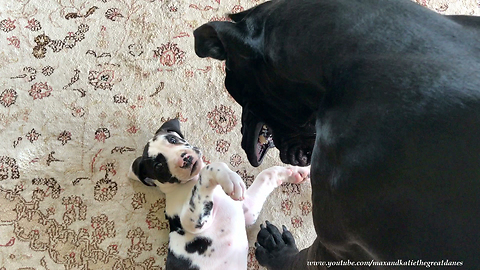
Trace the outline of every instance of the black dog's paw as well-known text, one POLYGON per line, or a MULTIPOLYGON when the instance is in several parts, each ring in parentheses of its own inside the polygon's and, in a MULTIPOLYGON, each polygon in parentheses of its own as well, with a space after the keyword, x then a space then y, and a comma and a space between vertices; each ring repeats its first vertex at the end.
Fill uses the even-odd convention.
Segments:
POLYGON ((297 254, 298 250, 296 246, 295 241, 292 235, 285 226, 282 226, 283 230, 281 234, 277 227, 266 221, 266 228, 262 224, 260 225, 261 229, 257 236, 257 241, 255 244, 256 250, 255 255, 260 265, 275 269, 280 269, 289 259, 293 255, 297 254))

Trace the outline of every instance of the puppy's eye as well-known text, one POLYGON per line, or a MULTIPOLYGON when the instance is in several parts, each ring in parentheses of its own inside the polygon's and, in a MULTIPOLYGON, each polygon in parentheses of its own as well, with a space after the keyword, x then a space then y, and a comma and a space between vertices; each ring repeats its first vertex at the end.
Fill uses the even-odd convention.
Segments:
POLYGON ((173 137, 169 137, 168 140, 168 142, 172 144, 176 144, 177 142, 177 138, 173 137))
POLYGON ((158 163, 155 165, 155 169, 159 170, 163 168, 163 163, 158 163))

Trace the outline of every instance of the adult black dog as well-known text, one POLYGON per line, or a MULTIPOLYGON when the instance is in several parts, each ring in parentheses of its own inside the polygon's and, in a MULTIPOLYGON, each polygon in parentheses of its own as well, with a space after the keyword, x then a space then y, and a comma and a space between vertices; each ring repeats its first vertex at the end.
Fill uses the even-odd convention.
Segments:
POLYGON ((399 266, 430 261, 459 261, 470 269, 476 269, 480 264, 480 19, 467 16, 443 16, 407 0, 278 0, 265 3, 244 12, 230 15, 233 22, 209 22, 195 30, 195 49, 198 56, 226 60, 226 88, 243 108, 242 145, 253 166, 263 157, 265 143, 257 145, 258 132, 265 123, 273 134, 273 139, 283 162, 298 165, 311 164, 313 215, 317 237, 311 247, 298 252, 289 232, 281 233, 271 224, 259 232, 256 255, 260 263, 272 269, 307 269, 307 261, 333 261, 352 266, 359 261, 396 261, 399 266))

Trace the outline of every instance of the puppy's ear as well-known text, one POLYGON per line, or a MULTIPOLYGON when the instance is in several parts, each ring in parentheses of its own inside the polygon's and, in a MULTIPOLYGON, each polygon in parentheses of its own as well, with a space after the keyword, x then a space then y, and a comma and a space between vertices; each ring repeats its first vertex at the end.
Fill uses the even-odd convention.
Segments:
POLYGON ((132 164, 132 165, 131 169, 134 175, 143 183, 148 186, 156 186, 156 184, 151 181, 149 181, 149 179, 146 174, 146 169, 145 162, 143 158, 144 157, 137 157, 132 164))
POLYGON ((156 134, 163 131, 164 132, 175 132, 180 135, 181 138, 184 139, 184 137, 180 129, 180 123, 178 119, 176 118, 174 119, 172 119, 164 123, 156 132, 156 134))

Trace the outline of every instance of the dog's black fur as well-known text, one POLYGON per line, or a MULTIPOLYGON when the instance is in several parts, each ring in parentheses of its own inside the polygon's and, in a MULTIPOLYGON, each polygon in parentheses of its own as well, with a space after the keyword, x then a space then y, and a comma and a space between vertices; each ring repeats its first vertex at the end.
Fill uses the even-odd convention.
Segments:
POLYGON ((282 241, 275 227, 261 230, 258 239, 257 258, 260 263, 274 269, 301 269, 307 261, 358 260, 459 260, 470 270, 480 266, 480 21, 477 17, 440 15, 408 0, 275 0, 231 16, 232 22, 209 22, 195 30, 195 49, 198 56, 226 60, 226 88, 243 108, 242 127, 243 145, 247 155, 252 154, 252 129, 259 122, 264 122, 272 129, 274 142, 284 163, 305 165, 311 162, 313 215, 317 238, 311 247, 298 253, 288 237, 282 241))

